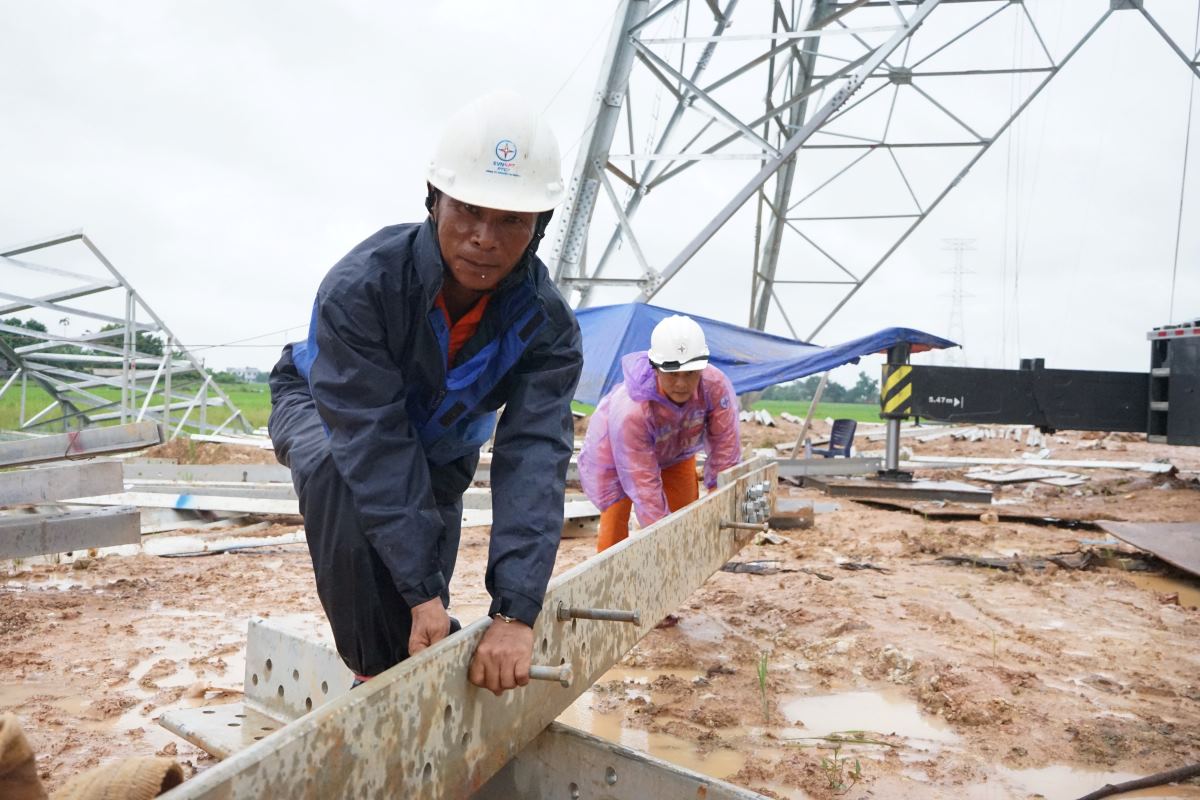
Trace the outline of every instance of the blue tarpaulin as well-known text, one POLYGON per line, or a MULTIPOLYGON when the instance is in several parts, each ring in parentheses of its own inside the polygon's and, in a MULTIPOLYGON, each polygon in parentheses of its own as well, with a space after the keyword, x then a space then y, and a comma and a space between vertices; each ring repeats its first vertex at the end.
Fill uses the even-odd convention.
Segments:
MULTIPOLYGON (((861 356, 881 352, 898 343, 909 342, 915 351, 953 347, 956 343, 920 331, 904 328, 887 328, 851 341, 828 347, 822 347, 694 315, 688 315, 702 326, 711 355, 710 362, 728 375, 739 394, 823 372, 848 363, 856 363, 861 356)), ((593 405, 622 379, 620 360, 625 354, 648 349, 652 330, 659 321, 678 312, 646 304, 632 303, 583 309, 576 312, 583 336, 584 360, 583 372, 575 396, 576 401, 593 405)))

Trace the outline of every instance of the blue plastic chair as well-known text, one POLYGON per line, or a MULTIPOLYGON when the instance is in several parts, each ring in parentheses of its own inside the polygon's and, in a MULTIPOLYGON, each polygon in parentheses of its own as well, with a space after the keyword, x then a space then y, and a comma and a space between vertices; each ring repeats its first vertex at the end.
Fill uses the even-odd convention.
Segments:
POLYGON ((849 458, 857 426, 857 421, 852 419, 836 419, 833 424, 828 449, 813 449, 811 453, 828 458, 839 456, 849 458))

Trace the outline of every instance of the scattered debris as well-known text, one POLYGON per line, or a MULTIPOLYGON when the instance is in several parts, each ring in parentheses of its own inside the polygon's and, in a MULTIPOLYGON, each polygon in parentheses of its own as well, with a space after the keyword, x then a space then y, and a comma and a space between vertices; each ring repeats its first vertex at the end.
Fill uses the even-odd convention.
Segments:
POLYGON ((887 574, 891 570, 879 566, 869 562, 864 562, 844 561, 837 564, 839 568, 850 571, 872 570, 887 574))
POLYGON ((730 561, 721 567, 721 571, 733 573, 745 573, 759 575, 772 575, 784 572, 797 572, 802 570, 791 568, 785 568, 778 566, 781 562, 777 560, 758 560, 749 562, 730 561))
POLYGON ((1051 564, 1061 568, 1073 570, 1085 570, 1102 563, 1102 559, 1092 550, 1085 550, 1072 553, 1060 554, 1044 557, 991 557, 960 555, 947 555, 937 558, 935 562, 950 565, 970 565, 1020 573, 1030 570, 1044 570, 1051 564))
POLYGON ((1054 484, 1067 486, 1085 482, 1085 478, 1073 473, 1043 469, 1038 467, 1026 467, 1009 470, 976 469, 967 472, 964 477, 968 479, 998 484, 1011 484, 1025 482, 1048 482, 1058 479, 1071 478, 1073 482, 1054 484))
POLYGON ((776 427, 774 419, 770 413, 764 409, 760 409, 752 411, 743 411, 739 412, 739 421, 744 422, 754 422, 759 425, 770 427, 776 427))

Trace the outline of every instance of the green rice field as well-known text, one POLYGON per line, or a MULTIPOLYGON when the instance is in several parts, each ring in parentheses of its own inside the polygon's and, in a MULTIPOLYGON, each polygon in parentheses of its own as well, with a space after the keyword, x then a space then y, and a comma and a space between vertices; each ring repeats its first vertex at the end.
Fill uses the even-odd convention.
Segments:
MULTIPOLYGON (((270 409, 269 389, 265 384, 239 384, 222 388, 247 419, 251 426, 255 428, 266 425, 270 409)), ((12 386, 0 399, 0 430, 12 430, 18 427, 20 416, 20 387, 12 386)), ((49 397, 43 390, 30 386, 26 402, 26 418, 33 416, 50 402, 49 397)), ((95 393, 101 397, 119 399, 119 392, 111 389, 96 389, 95 393)), ((210 423, 217 424, 224 419, 220 409, 209 409, 210 423)), ((48 416, 57 416, 57 411, 51 411, 48 416)))
MULTIPOLYGON (((244 416, 254 428, 265 426, 270 412, 270 400, 268 387, 264 384, 237 384, 223 388, 234 404, 243 411, 244 416)), ((861 421, 879 421, 879 406, 874 404, 822 403, 817 406, 815 418, 849 418, 861 421)), ((0 400, 0 429, 14 429, 18 426, 20 397, 18 387, 13 386, 0 400)), ((800 401, 761 401, 753 405, 755 409, 764 408, 775 416, 784 411, 802 417, 807 413, 808 403, 800 401)), ((49 402, 48 397, 42 390, 30 387, 27 403, 27 416, 32 416, 49 402)), ((574 402, 572 408, 589 415, 594 408, 590 405, 574 402)), ((98 390, 98 395, 117 397, 116 393, 111 390, 98 390)), ((220 412, 209 410, 214 415, 220 412)))

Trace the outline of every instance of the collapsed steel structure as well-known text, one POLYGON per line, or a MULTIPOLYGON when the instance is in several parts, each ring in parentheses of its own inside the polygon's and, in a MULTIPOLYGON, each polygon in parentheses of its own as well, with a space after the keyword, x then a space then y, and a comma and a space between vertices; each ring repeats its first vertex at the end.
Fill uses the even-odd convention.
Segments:
POLYGON ((0 397, 15 387, 20 393, 19 431, 32 433, 83 428, 101 423, 154 421, 162 424, 169 439, 183 432, 215 434, 235 426, 248 433, 250 425, 200 362, 180 341, 87 235, 78 231, 0 250, 0 301, 0 331, 10 337, 0 339, 0 397), (85 260, 70 269, 33 262, 24 257, 33 253, 60 252, 73 243, 83 244, 85 260), (58 317, 62 331, 43 330, 7 323, 15 314, 36 309, 58 317), (51 402, 38 410, 31 408, 31 384, 48 394, 51 402), (90 328, 72 336, 66 332, 73 324, 90 328), (161 354, 146 353, 152 342, 161 346, 161 354), (212 409, 220 410, 218 421, 209 418, 212 409), (73 301, 89 297, 86 308, 73 301))
MULTIPOLYGON (((1173 39, 1140 0, 1103 0, 1104 10, 1093 24, 1055 53, 1024 0, 775 0, 765 3, 624 0, 619 7, 549 260, 554 276, 582 308, 595 300, 597 289, 620 302, 653 300, 753 198, 753 248, 748 325, 765 331, 773 303, 793 337, 801 339, 788 313, 799 313, 785 291, 798 286, 813 317, 807 339, 815 338, 943 200, 1115 12, 1139 13, 1193 73, 1200 77, 1197 58, 1173 39), (1011 23, 1013 50, 1008 64, 989 65, 975 33, 1011 23), (866 174, 872 181, 872 192, 845 190, 846 180, 866 174), (900 112, 912 106, 925 114, 908 120, 900 112), (885 182, 895 189, 888 203, 880 196, 885 182), (739 183, 732 195, 718 187, 739 183)), ((710 247, 703 260, 718 264, 730 255, 710 247)))

